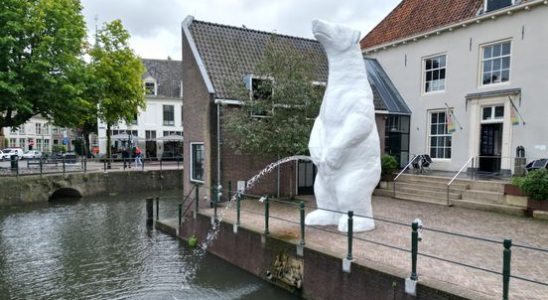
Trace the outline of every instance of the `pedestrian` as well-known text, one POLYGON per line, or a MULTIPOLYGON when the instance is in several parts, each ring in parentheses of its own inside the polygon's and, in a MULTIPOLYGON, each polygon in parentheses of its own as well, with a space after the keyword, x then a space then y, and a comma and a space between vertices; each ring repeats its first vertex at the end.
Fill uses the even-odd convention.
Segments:
POLYGON ((127 148, 123 148, 122 153, 122 154, 124 169, 127 167, 131 168, 131 161, 129 160, 130 156, 130 153, 128 149, 127 148))
POLYGON ((138 146, 136 147, 135 148, 135 167, 144 165, 143 164, 141 159, 142 151, 138 146))

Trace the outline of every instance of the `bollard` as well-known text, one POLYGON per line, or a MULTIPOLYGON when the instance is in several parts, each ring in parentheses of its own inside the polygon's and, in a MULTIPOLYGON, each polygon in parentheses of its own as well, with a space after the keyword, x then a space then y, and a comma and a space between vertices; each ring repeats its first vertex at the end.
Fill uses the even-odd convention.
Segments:
POLYGON ((148 226, 152 225, 154 221, 153 218, 153 198, 151 197, 147 198, 146 199, 146 212, 147 214, 146 223, 148 226))
POLYGON ((264 201, 265 205, 265 225, 264 234, 267 235, 269 234, 269 200, 268 196, 266 196, 264 201))
POLYGON ((159 197, 156 197, 156 220, 159 220, 159 197))
POLYGON ((240 226, 240 213, 241 197, 242 197, 240 193, 238 193, 237 196, 236 201, 237 199, 237 218, 236 222, 237 226, 240 226))
POLYGON ((353 233, 353 211, 348 211, 348 253, 346 259, 349 261, 353 260, 352 253, 353 233))
POLYGON ((182 204, 178 204, 178 225, 181 226, 182 216, 182 204))
POLYGON ((305 206, 304 201, 301 201, 300 204, 300 222, 301 238, 300 245, 303 246, 305 245, 305 206))
POLYGON ((412 240, 411 252, 412 260, 412 269, 410 277, 411 280, 417 281, 418 277, 417 272, 417 267, 418 245, 418 233, 419 223, 415 220, 412 224, 412 236, 411 234, 412 240))
POLYGON ((509 286, 510 277, 511 271, 511 252, 512 240, 510 239, 505 239, 503 243, 504 248, 503 253, 503 300, 508 300, 509 286))

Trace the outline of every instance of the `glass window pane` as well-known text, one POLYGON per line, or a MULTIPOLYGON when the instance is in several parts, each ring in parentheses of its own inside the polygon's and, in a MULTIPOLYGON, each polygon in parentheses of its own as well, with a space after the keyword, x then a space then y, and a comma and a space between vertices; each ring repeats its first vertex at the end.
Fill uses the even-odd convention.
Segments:
POLYGON ((492 47, 488 46, 486 47, 484 47, 484 51, 483 53, 484 59, 490 58, 491 57, 492 47))
POLYGON ((434 71, 433 72, 433 80, 435 80, 439 79, 439 72, 440 71, 436 70, 434 71))
POLYGON ((432 79, 432 71, 428 71, 430 72, 426 72, 426 81, 431 81, 432 79))
POLYGON ((432 63, 432 68, 439 68, 439 58, 437 57, 435 58, 433 58, 432 63))
POLYGON ((495 118, 502 118, 504 115, 504 106, 496 106, 495 109, 495 118))
POLYGON ((426 82, 425 85, 425 92, 429 92, 431 91, 431 87, 430 82, 426 82))
POLYGON ((446 141, 446 145, 447 147, 451 147, 452 145, 452 138, 451 136, 447 136, 446 141))
POLYGON ((428 70, 432 68, 432 61, 429 59, 427 59, 426 62, 426 70, 428 70))
POLYGON ((430 140, 430 146, 432 147, 436 147, 437 145, 437 137, 431 137, 430 140))
POLYGON ((451 148, 445 148, 445 158, 451 158, 451 148))
POLYGON ((496 59, 492 61, 494 62, 493 63, 492 67, 493 71, 499 71, 501 68, 501 64, 502 60, 500 59, 496 59))
POLYGON ((484 73, 489 72, 491 71, 492 61, 490 60, 488 61, 484 61, 483 64, 483 71, 484 73))
POLYGON ((446 56, 444 55, 440 57, 440 67, 445 67, 446 65, 446 56))
POLYGON ((502 71, 501 77, 501 81, 504 82, 509 81, 509 75, 510 71, 508 70, 504 70, 506 71, 502 71))
POLYGON ((493 46, 493 57, 496 57, 501 55, 501 44, 498 44, 493 46))
POLYGON ((430 149, 430 156, 433 158, 437 158, 436 152, 436 148, 432 147, 430 149))
POLYGON ((483 120, 487 120, 491 118, 491 109, 493 108, 489 107, 484 107, 483 110, 482 118, 483 120))
POLYGON ((432 135, 436 135, 437 133, 437 125, 431 125, 431 131, 430 131, 432 135))
POLYGON ((502 48, 502 53, 503 55, 507 55, 510 54, 510 47, 511 43, 509 42, 505 42, 507 43, 503 43, 502 48))
POLYGON ((490 82, 491 74, 490 72, 486 72, 488 73, 484 73, 483 78, 483 84, 488 84, 492 82, 490 82))
POLYGON ((437 113, 431 113, 431 122, 432 124, 437 123, 437 113))
POLYGON ((441 69, 440 72, 440 79, 445 79, 445 69, 441 69))
POLYGON ((443 137, 438 137, 437 142, 437 146, 439 147, 443 147, 445 142, 445 137, 441 136, 443 137))
POLYGON ((443 80, 440 80, 440 90, 445 90, 445 79, 441 79, 443 80))
POLYGON ((505 69, 509 69, 510 67, 510 57, 504 57, 502 60, 502 68, 505 69))

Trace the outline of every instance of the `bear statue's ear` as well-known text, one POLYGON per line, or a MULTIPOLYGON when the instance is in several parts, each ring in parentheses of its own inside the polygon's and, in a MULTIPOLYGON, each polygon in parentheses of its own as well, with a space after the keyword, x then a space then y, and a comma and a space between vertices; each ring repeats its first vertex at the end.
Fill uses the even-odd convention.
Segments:
POLYGON ((361 32, 357 30, 355 30, 354 33, 353 39, 353 43, 356 44, 358 43, 361 35, 361 32))

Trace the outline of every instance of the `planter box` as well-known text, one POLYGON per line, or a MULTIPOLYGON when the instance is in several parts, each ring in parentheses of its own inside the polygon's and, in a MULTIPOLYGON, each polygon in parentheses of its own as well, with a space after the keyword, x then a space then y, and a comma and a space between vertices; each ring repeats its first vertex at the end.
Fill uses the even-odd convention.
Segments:
POLYGON ((511 184, 505 184, 504 187, 504 193, 505 195, 520 196, 526 196, 521 190, 518 186, 511 184))
POLYGON ((528 198, 527 203, 527 215, 529 216, 533 216, 533 212, 536 210, 541 211, 548 211, 548 200, 535 200, 528 198))

